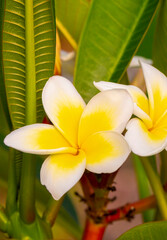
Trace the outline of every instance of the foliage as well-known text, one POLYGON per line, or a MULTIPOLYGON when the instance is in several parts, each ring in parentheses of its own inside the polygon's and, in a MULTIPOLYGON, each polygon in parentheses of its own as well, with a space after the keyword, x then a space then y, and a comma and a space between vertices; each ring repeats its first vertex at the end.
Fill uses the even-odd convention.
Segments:
POLYGON ((94 0, 92 4, 83 34, 81 39, 76 63, 74 83, 79 91, 87 102, 96 92, 91 81, 110 81, 119 82, 132 57, 135 53, 151 21, 157 6, 158 1, 110 1, 104 0, 106 1, 94 0), (121 10, 121 15, 118 14, 121 10))
POLYGON ((161 2, 161 4, 158 16, 156 28, 154 41, 153 50, 153 57, 154 65, 166 75, 167 73, 167 67, 166 69, 167 61, 166 56, 167 52, 167 48, 165 42, 165 41, 167 38, 167 17, 166 13, 167 9, 167 1, 165 0, 161 2))
POLYGON ((134 239, 139 240, 145 239, 154 240, 162 240, 166 238, 167 231, 166 226, 167 222, 165 221, 161 221, 163 222, 153 222, 141 225, 134 228, 129 231, 117 239, 120 240, 130 240, 134 239))
MULTIPOLYGON (((36 158, 38 171, 35 170, 36 164, 31 155, 26 155, 18 152, 13 154, 3 143, 4 137, 13 129, 29 124, 43 121, 45 114, 42 106, 41 95, 44 86, 49 77, 53 75, 55 66, 56 32, 56 20, 63 49, 75 50, 76 55, 74 71, 74 84, 86 102, 98 91, 93 85, 93 81, 102 81, 120 82, 126 75, 128 66, 132 58, 137 52, 142 56, 153 57, 153 63, 158 69, 167 75, 167 49, 166 45, 167 39, 167 0, 160 1, 156 0, 126 0, 122 1, 106 0, 20 0, 1 0, 0 5, 0 112, 0 187, 7 190, 8 181, 8 192, 6 204, 6 208, 0 206, 0 230, 6 230, 9 236, 21 239, 23 236, 33 240, 49 238, 56 235, 57 230, 62 237, 65 230, 70 238, 80 239, 82 232, 80 224, 74 220, 65 206, 60 209, 59 214, 55 213, 54 227, 43 216, 48 214, 46 210, 49 205, 50 199, 55 204, 53 199, 37 180, 43 158, 36 158), (159 5, 159 9, 156 18, 154 17, 159 5), (26 191, 30 194, 24 195, 26 191), (37 196, 35 200, 35 190, 37 196), (36 216, 35 220, 31 216, 36 216)), ((166 221, 143 224, 122 235, 119 239, 165 239, 166 233, 166 221)), ((94 198, 94 202, 88 193, 89 185, 83 194, 87 197, 88 204, 96 208, 94 204, 99 206, 98 198, 109 193, 103 185, 106 180, 103 176, 93 176, 87 175, 97 194, 94 198)), ((135 155, 135 169, 139 187, 140 198, 150 197, 150 187, 144 182, 148 181, 147 173, 138 162, 140 158, 135 155)), ((144 221, 159 219, 163 220, 155 203, 153 208, 157 213, 155 217, 148 212, 144 213, 144 221)), ((162 161, 161 176, 165 176, 167 161, 163 152, 160 161, 162 161)), ((156 174, 155 184, 160 183, 158 172, 151 166, 152 175, 156 174)), ((139 85, 142 81, 142 77, 135 76, 139 85)), ((107 181, 108 188, 113 179, 107 181)), ((70 205, 75 213, 75 206, 70 205)), ((82 201, 86 200, 79 196, 82 201)))

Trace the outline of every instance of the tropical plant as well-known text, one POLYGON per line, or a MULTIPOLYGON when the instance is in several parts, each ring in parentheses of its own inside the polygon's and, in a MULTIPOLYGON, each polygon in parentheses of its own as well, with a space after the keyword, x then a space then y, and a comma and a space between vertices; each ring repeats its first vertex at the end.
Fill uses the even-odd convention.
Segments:
POLYGON ((116 0, 0 0, 0 7, 0 124, 0 189, 1 193, 0 206, 0 239, 30 239, 34 240, 61 239, 105 240, 104 232, 109 224, 122 219, 130 220, 138 213, 142 213, 143 219, 143 224, 122 234, 118 239, 165 239, 167 232, 167 202, 166 198, 167 184, 167 158, 166 154, 167 140, 166 114, 167 110, 166 98, 167 78, 167 60, 166 56, 167 26, 167 0, 147 0, 116 0), (115 198, 111 198, 111 192, 116 190, 114 182, 121 166, 126 159, 132 149, 131 155, 138 184, 139 200, 114 208, 108 207, 108 203, 112 203, 115 198), (81 203, 77 203, 78 199, 86 205, 86 220, 84 228, 78 219, 81 203), (73 191, 67 191, 79 181, 80 185, 75 186, 76 193, 74 197, 73 191), (132 66, 137 68, 132 74, 132 66), (73 84, 63 77, 70 78, 73 84), (148 62, 147 58, 152 59, 148 64, 143 62, 148 62), (139 54, 142 58, 133 58, 139 54), (127 125, 127 132, 123 131, 127 125), (98 93, 98 89, 103 92, 98 93))

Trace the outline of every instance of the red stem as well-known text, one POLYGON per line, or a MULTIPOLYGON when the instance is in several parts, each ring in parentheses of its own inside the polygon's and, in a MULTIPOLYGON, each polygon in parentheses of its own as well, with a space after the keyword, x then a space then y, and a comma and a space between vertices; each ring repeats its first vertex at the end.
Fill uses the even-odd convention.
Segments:
POLYGON ((105 222, 106 224, 118 220, 125 218, 128 218, 128 215, 130 218, 130 213, 132 217, 135 214, 140 213, 148 209, 153 208, 156 206, 156 200, 155 196, 152 196, 145 198, 139 201, 129 204, 126 205, 117 209, 115 209, 107 211, 107 216, 105 218, 105 222))
POLYGON ((106 225, 102 224, 97 224, 93 222, 90 218, 87 218, 86 225, 84 230, 84 234, 83 235, 82 240, 102 240, 106 227, 106 225))
POLYGON ((106 216, 104 221, 100 224, 96 224, 94 221, 89 218, 87 218, 86 225, 84 230, 84 234, 82 240, 102 240, 105 230, 108 224, 113 222, 114 221, 119 220, 125 218, 131 217, 135 214, 142 212, 148 209, 153 208, 156 206, 156 200, 155 196, 151 196, 149 197, 148 197, 139 201, 129 204, 126 205, 117 209, 108 210, 107 212, 107 216, 106 216))
MULTIPOLYGON (((94 192, 97 186, 95 186, 99 183, 95 180, 91 174, 84 174, 82 178, 81 179, 81 183, 86 200, 88 205, 95 215, 96 218, 100 212, 102 219, 101 223, 96 224, 95 220, 88 217, 86 223, 86 225, 84 231, 82 240, 102 240, 105 230, 108 224, 113 222, 114 221, 119 220, 125 218, 130 219, 136 214, 144 211, 150 208, 154 208, 156 205, 156 200, 155 196, 151 196, 133 203, 120 207, 116 209, 108 210, 101 209, 101 211, 94 206, 94 198, 92 201, 91 195, 96 192, 94 192), (104 212, 105 210, 104 215, 103 214, 103 210, 104 212)), ((108 179, 104 176, 102 176, 101 184, 97 187, 102 187, 103 183, 104 184, 110 185, 113 181, 114 176, 110 179, 109 177, 108 179)))
POLYGON ((82 178, 80 179, 81 185, 82 188, 86 199, 89 199, 90 195, 94 193, 94 188, 93 190, 92 186, 89 181, 86 175, 87 174, 83 174, 82 178))

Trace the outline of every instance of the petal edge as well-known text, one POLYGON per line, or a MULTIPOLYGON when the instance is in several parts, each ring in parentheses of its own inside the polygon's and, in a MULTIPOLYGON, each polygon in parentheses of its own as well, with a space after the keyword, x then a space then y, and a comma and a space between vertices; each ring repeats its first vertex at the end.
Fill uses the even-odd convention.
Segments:
POLYGON ((85 170, 86 161, 84 152, 80 151, 78 155, 66 154, 51 155, 45 160, 41 168, 40 175, 42 185, 45 185, 48 190, 52 195, 55 200, 56 200, 60 199, 63 195, 77 183, 83 174, 85 170))
POLYGON ((103 131, 90 135, 86 140, 81 146, 84 151, 86 155, 87 161, 86 169, 87 169, 92 172, 97 173, 111 173, 116 171, 124 162, 127 158, 131 150, 130 149, 126 141, 123 136, 119 133, 111 131, 103 131))

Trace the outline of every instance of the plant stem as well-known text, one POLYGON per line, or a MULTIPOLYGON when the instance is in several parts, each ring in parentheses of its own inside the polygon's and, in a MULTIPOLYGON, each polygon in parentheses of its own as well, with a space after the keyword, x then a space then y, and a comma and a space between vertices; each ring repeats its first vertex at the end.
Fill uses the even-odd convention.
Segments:
POLYGON ((4 232, 7 232, 8 220, 6 215, 2 212, 1 207, 0 208, 0 230, 4 232))
POLYGON ((59 211, 64 199, 64 195, 59 201, 55 201, 52 197, 52 200, 51 198, 46 209, 43 214, 43 219, 48 223, 49 223, 51 227, 53 226, 59 211))
POLYGON ((150 162, 148 158, 141 158, 141 160, 147 175, 153 191, 155 195, 157 202, 157 204, 159 208, 161 215, 165 221, 166 219, 167 221, 167 204, 164 191, 162 186, 161 183, 160 179, 157 173, 155 173, 151 166, 150 162))
POLYGON ((97 224, 93 222, 90 218, 87 218, 86 224, 84 232, 82 239, 83 240, 102 240, 106 227, 106 225, 104 224, 97 224))
POLYGON ((35 219, 35 182, 36 168, 34 168, 35 160, 33 155, 31 155, 23 154, 22 172, 21 179, 20 199, 20 215, 23 221, 28 224, 33 222, 35 219))
POLYGON ((162 151, 160 155, 161 157, 161 172, 160 170, 161 181, 163 185, 167 183, 167 172, 166 174, 167 168, 167 151, 165 150, 163 151, 162 151))
POLYGON ((114 221, 120 220, 125 218, 129 219, 133 217, 134 215, 142 212, 149 209, 156 207, 157 204, 155 196, 150 196, 148 197, 133 203, 128 204, 124 206, 122 206, 116 209, 108 210, 105 218, 105 222, 107 223, 111 223, 114 221))
MULTIPOLYGON (((151 192, 149 181, 146 174, 145 170, 141 161, 140 157, 134 154, 132 154, 133 159, 133 163, 135 170, 138 186, 139 198, 142 199, 146 198, 146 197, 150 196, 150 192, 151 192)), ((143 212, 143 218, 144 222, 147 222, 152 220, 153 218, 152 214, 153 214, 151 210, 151 212, 145 211, 147 212, 143 212)))
POLYGON ((87 217, 86 224, 84 229, 83 240, 102 240, 107 224, 103 222, 103 214, 106 210, 106 206, 108 202, 108 196, 109 192, 108 187, 110 187, 117 173, 117 170, 115 173, 111 174, 104 174, 96 175, 92 173, 88 172, 85 172, 80 181, 84 193, 85 201, 86 202, 88 206, 87 213, 87 217))
MULTIPOLYGON (((36 122, 36 83, 35 60, 34 37, 34 27, 33 18, 34 20, 33 11, 33 0, 25 0, 25 33, 26 65, 26 103, 25 114, 26 116, 25 121, 26 125, 32 124, 36 122)), ((35 182, 36 168, 36 164, 33 156, 29 154, 23 154, 23 158, 22 171, 21 179, 20 202, 20 213, 22 220, 26 223, 32 223, 35 218, 35 182)))
POLYGON ((17 185, 16 176, 15 161, 16 151, 14 149, 10 148, 9 153, 9 162, 8 185, 8 189, 6 205, 6 209, 7 213, 9 216, 13 214, 16 210, 17 206, 16 202, 17 200, 17 185))

